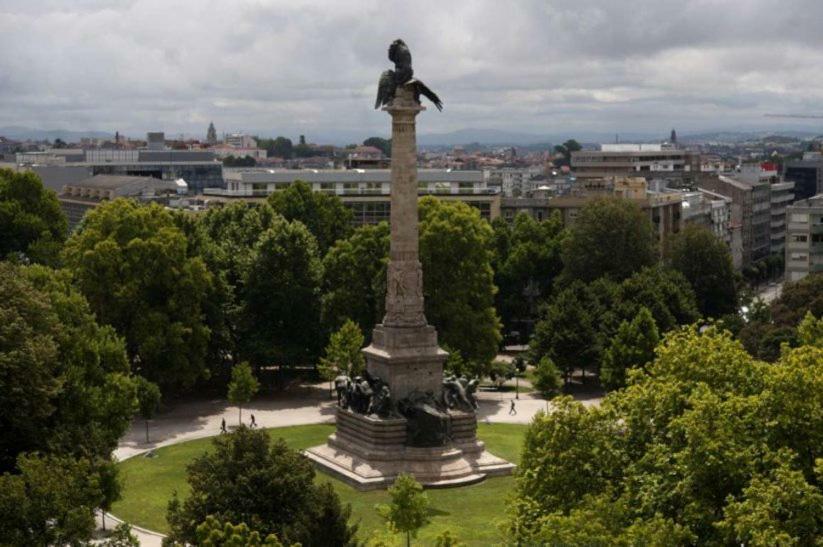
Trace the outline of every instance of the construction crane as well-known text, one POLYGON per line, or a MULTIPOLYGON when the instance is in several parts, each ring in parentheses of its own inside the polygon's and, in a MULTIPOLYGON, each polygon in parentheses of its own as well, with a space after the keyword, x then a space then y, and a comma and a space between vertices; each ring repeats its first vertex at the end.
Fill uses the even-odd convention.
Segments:
POLYGON ((768 113, 763 115, 765 117, 780 118, 788 118, 811 119, 823 119, 823 115, 803 114, 774 114, 768 113))

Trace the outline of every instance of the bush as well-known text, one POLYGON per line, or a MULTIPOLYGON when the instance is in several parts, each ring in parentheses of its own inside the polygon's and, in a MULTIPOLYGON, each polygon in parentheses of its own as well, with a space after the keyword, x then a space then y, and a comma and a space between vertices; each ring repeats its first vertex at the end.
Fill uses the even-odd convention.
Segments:
POLYGON ((549 357, 543 357, 537 365, 535 369, 535 376, 534 387, 543 395, 547 397, 551 397, 559 393, 563 383, 562 375, 560 371, 549 357))

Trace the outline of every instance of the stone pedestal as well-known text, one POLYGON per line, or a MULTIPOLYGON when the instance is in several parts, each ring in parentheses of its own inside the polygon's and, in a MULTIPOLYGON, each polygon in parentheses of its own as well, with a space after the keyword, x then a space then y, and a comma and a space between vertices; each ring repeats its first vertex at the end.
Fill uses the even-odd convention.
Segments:
POLYGON ((512 472, 514 465, 486 451, 484 443, 476 439, 476 421, 474 413, 456 413, 453 417, 454 436, 452 442, 440 447, 410 447, 405 445, 405 419, 384 419, 356 414, 348 410, 340 408, 337 413, 337 432, 330 436, 326 444, 308 449, 305 453, 316 465, 359 490, 387 489, 401 472, 414 475, 417 481, 429 488, 460 486, 478 482, 489 476, 507 475, 512 472))
MULTIPOLYGON (((443 379, 443 364, 448 354, 438 347, 436 328, 428 324, 424 314, 423 271, 419 260, 417 158, 415 116, 424 109, 415 99, 412 85, 399 86, 391 104, 384 109, 392 116, 392 160, 390 264, 387 273, 386 313, 381 324, 374 328, 371 345, 363 350, 369 374, 387 384, 393 401, 400 401, 412 394, 431 393, 430 401, 440 397, 443 379)), ((476 418, 474 413, 438 410, 437 424, 444 426, 434 442, 443 446, 408 446, 416 437, 408 435, 407 419, 401 417, 385 419, 355 413, 343 408, 337 408, 337 432, 331 436, 326 444, 308 449, 305 454, 317 464, 359 489, 383 488, 392 484, 399 473, 412 473, 420 483, 430 487, 459 485, 478 481, 489 475, 509 474, 515 466, 486 452, 483 442, 476 440, 476 418)), ((418 420, 416 431, 431 431, 421 428, 418 420)))

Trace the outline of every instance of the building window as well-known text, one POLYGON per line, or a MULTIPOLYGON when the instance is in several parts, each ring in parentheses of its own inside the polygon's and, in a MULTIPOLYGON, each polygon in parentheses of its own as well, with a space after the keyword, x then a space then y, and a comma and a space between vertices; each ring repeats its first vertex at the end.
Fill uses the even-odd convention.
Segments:
POLYGON ((793 213, 790 218, 790 222, 797 223, 808 223, 809 219, 809 214, 793 213))
POLYGON ((794 235, 793 237, 793 241, 798 242, 807 242, 808 239, 806 235, 794 235))

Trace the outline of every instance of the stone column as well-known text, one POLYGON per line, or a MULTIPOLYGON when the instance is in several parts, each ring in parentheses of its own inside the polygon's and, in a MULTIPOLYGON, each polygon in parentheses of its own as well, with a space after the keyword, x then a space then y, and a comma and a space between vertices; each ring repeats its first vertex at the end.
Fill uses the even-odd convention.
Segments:
POLYGON ((443 363, 447 354, 438 347, 436 330, 428 324, 424 314, 423 281, 422 268, 419 258, 417 157, 415 122, 416 115, 425 109, 415 100, 412 86, 400 86, 391 104, 384 109, 392 116, 392 159, 390 263, 387 274, 386 312, 382 323, 374 328, 371 346, 364 349, 367 371, 388 383, 393 398, 398 401, 413 391, 440 393, 443 374, 443 363))
POLYGON ((387 280, 386 313, 382 322, 385 327, 418 327, 426 325, 422 280, 422 268, 419 258, 417 156, 415 116, 425 109, 415 101, 410 87, 402 86, 397 90, 396 97, 389 106, 384 108, 392 117, 391 200, 391 220, 390 258, 387 280))

